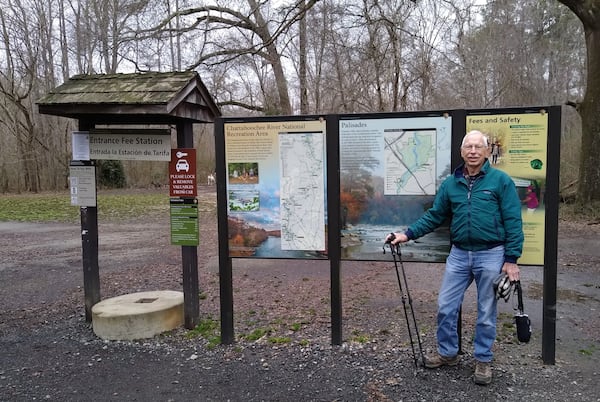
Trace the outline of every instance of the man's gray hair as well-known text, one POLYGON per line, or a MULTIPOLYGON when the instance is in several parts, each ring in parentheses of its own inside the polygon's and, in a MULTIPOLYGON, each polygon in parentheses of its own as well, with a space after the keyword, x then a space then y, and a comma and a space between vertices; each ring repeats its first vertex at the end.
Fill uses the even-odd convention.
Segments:
POLYGON ((482 136, 484 145, 487 148, 489 145, 489 141, 487 136, 480 131, 478 130, 473 130, 469 132, 463 137, 461 144, 461 148, 463 146, 465 142, 467 137, 477 134, 482 136))

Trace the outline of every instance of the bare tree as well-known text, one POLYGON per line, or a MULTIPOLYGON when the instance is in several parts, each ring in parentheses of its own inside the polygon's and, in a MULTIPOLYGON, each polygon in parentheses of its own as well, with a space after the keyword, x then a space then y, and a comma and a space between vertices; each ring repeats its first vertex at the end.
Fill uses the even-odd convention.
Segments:
POLYGON ((580 159, 578 190, 578 201, 584 205, 592 201, 600 202, 600 165, 597 158, 600 153, 600 15, 598 11, 600 7, 600 0, 558 0, 571 10, 582 22, 585 33, 585 40, 587 52, 587 81, 585 95, 580 103, 576 104, 582 120, 582 139, 580 159))
MULTIPOLYGON (((278 100, 278 113, 285 114, 291 114, 292 110, 288 85, 278 41, 289 29, 293 25, 303 18, 305 12, 313 6, 317 0, 299 1, 289 7, 281 8, 282 17, 278 18, 267 2, 259 2, 255 0, 247 0, 247 7, 240 9, 227 6, 227 2, 217 2, 217 5, 205 6, 182 9, 170 15, 155 27, 144 33, 152 36, 170 31, 169 25, 173 19, 179 16, 185 16, 189 25, 182 24, 180 30, 187 31, 199 30, 205 43, 198 47, 203 50, 187 68, 194 69, 203 66, 211 67, 223 63, 230 63, 245 55, 257 56, 270 66, 277 92, 278 100)), ((248 105, 251 110, 254 105, 248 105)))
POLYGON ((30 30, 32 23, 31 18, 39 17, 40 13, 30 13, 20 0, 16 0, 11 6, 5 9, 0 9, 0 28, 2 32, 2 42, 7 63, 0 76, 0 94, 2 98, 0 105, 0 125, 4 128, 4 132, 13 136, 16 144, 16 156, 23 181, 17 183, 17 189, 35 192, 40 191, 40 167, 36 148, 37 144, 42 144, 35 126, 30 100, 36 83, 38 60, 42 58, 39 53, 44 44, 41 40, 44 28, 43 23, 38 25, 39 30, 30 30))

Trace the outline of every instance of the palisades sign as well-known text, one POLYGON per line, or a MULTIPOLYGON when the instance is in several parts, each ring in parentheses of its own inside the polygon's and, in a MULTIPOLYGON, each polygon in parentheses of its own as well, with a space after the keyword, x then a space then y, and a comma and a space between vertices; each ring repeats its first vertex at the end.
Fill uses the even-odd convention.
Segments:
POLYGON ((73 132, 73 160, 135 160, 158 161, 171 161, 171 137, 169 129, 93 129, 88 132, 73 132))

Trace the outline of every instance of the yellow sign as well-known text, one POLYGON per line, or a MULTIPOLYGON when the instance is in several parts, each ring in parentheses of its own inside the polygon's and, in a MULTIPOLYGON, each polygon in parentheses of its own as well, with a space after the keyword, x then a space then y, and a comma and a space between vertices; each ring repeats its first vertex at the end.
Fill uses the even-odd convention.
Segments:
POLYGON ((523 206, 523 228, 525 239, 522 256, 519 260, 519 264, 532 265, 544 265, 544 255, 545 217, 544 199, 546 180, 548 125, 548 114, 543 109, 538 113, 524 113, 489 115, 467 115, 466 127, 467 131, 478 130, 487 135, 490 143, 490 155, 489 160, 493 167, 504 171, 512 177, 517 187, 523 206))

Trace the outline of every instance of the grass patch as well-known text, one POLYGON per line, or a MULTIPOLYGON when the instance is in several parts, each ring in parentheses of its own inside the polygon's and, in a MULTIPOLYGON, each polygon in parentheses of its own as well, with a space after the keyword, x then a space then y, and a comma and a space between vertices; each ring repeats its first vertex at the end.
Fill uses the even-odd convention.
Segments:
POLYGON ((250 334, 244 335, 241 337, 249 341, 255 341, 263 337, 267 334, 271 332, 271 330, 266 328, 260 328, 253 330, 250 334))
POLYGON ((514 343, 516 339, 516 329, 514 321, 514 316, 507 313, 499 313, 497 319, 497 340, 506 343, 514 343))
POLYGON ((596 352, 597 348, 595 345, 591 345, 587 348, 583 348, 579 350, 580 354, 584 355, 585 356, 591 356, 596 352))
POLYGON ((350 340, 361 344, 368 343, 370 340, 369 336, 364 334, 359 333, 357 330, 353 330, 352 333, 352 337, 351 335, 350 340))
POLYGON ((0 196, 0 221, 46 222, 62 222, 75 223, 79 218, 79 208, 70 204, 70 198, 68 194, 29 194, 25 195, 6 195, 0 196))
POLYGON ((274 344, 287 344, 291 342, 291 338, 287 337, 273 337, 269 338, 269 343, 274 344))
POLYGON ((187 332, 186 337, 190 339, 201 337, 208 341, 207 348, 213 348, 221 343, 221 339, 219 333, 219 321, 215 320, 211 318, 200 320, 197 326, 193 329, 187 332))
MULTIPOLYGON (((78 222, 80 218, 80 211, 79 207, 71 205, 69 193, 46 193, 42 194, 0 195, 0 221, 43 222, 51 222, 74 223, 78 222)), ((168 214, 169 206, 169 194, 145 194, 98 194, 97 198, 98 214, 98 219, 104 221, 117 221, 148 216, 158 213, 168 214)))

